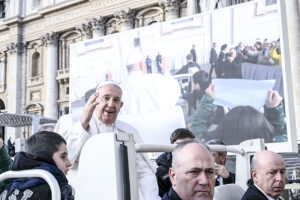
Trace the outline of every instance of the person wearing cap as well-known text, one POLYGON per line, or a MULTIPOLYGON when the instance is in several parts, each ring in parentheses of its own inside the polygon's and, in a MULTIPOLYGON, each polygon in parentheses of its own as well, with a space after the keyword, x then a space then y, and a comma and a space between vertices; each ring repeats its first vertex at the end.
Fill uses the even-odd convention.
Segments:
MULTIPOLYGON (((108 132, 127 133, 133 134, 135 142, 139 143, 143 142, 137 130, 128 124, 117 119, 118 114, 123 105, 122 96, 122 91, 119 85, 113 81, 105 81, 97 87, 96 92, 91 95, 84 108, 80 119, 72 128, 68 130, 63 127, 62 123, 58 122, 58 126, 54 129, 56 131, 64 136, 67 142, 67 146, 69 153, 69 159, 73 165, 78 158, 82 148, 89 138, 96 134, 108 132), (60 132, 60 129, 68 132, 60 132)), ((144 154, 137 153, 136 157, 139 194, 139 200, 153 200, 160 199, 158 195, 158 188, 155 175, 151 168, 151 163, 144 154)), ((73 168, 77 168, 76 163, 73 168)), ((77 182, 74 178, 73 181, 77 182)))

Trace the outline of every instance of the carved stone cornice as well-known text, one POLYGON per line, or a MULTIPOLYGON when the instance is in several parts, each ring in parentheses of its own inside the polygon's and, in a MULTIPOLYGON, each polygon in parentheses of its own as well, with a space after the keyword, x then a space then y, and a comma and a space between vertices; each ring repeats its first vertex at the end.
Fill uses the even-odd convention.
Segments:
POLYGON ((129 8, 125 10, 121 10, 114 13, 114 16, 120 20, 120 23, 133 23, 135 14, 135 11, 129 8))
POLYGON ((12 42, 6 45, 6 50, 10 53, 20 53, 24 52, 24 51, 27 47, 27 43, 25 42, 20 42, 14 43, 16 42, 12 42))
POLYGON ((92 25, 89 21, 88 23, 83 23, 79 25, 76 25, 75 28, 77 31, 80 31, 83 37, 83 38, 88 39, 92 38, 92 25))
POLYGON ((27 49, 37 49, 42 46, 44 45, 45 41, 44 41, 40 39, 41 40, 37 40, 29 43, 28 42, 27 49))
POLYGON ((91 24, 92 31, 97 31, 95 30, 104 31, 105 28, 105 24, 107 20, 105 17, 100 16, 99 18, 95 18, 89 19, 86 21, 90 24, 91 24))
POLYGON ((55 32, 52 31, 52 32, 44 34, 40 37, 41 40, 43 45, 53 44, 53 45, 57 44, 59 38, 59 34, 55 32))
POLYGON ((165 11, 166 12, 174 12, 174 11, 178 12, 180 5, 180 4, 182 0, 159 0, 158 2, 159 6, 163 8, 165 11))
POLYGON ((1 58, 6 56, 6 51, 4 50, 2 51, 0 51, 0 60, 1 62, 1 58))

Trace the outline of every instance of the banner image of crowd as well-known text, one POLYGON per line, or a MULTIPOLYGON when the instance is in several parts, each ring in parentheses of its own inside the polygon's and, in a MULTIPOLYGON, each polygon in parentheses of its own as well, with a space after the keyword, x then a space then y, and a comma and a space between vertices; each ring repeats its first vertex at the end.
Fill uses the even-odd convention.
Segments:
POLYGON ((73 121, 79 120, 83 107, 88 99, 96 90, 96 86, 107 80, 113 80, 121 85, 123 94, 122 98, 123 104, 118 119, 125 121, 137 128, 145 143, 158 144, 168 144, 171 133, 178 128, 188 128, 200 139, 204 142, 211 139, 221 139, 226 145, 236 145, 248 139, 263 138, 266 143, 288 143, 283 84, 283 72, 284 66, 281 60, 281 41, 279 6, 277 2, 270 4, 263 0, 238 5, 213 12, 200 14, 162 23, 155 23, 148 26, 77 43, 71 46, 70 58, 71 62, 70 73, 70 104, 73 121))

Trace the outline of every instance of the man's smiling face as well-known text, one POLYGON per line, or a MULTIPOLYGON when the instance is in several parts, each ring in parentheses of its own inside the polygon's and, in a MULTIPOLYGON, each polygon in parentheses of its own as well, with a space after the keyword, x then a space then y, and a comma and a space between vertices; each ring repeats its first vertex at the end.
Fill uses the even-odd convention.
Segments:
POLYGON ((105 85, 99 89, 99 95, 97 100, 99 103, 96 108, 95 110, 95 114, 98 119, 103 123, 107 125, 113 124, 115 122, 119 112, 123 104, 121 100, 122 96, 122 92, 120 88, 114 85, 105 85))

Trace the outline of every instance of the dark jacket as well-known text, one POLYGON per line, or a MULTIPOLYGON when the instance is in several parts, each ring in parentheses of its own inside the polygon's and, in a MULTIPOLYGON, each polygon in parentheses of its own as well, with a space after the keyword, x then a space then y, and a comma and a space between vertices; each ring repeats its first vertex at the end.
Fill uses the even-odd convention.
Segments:
POLYGON ((217 64, 218 62, 218 56, 215 49, 213 47, 210 52, 210 64, 217 64))
MULTIPOLYGON (((17 171, 31 169, 41 169, 45 170, 49 172, 54 176, 58 183, 60 187, 61 191, 61 200, 74 200, 74 197, 72 195, 72 189, 62 171, 57 168, 53 160, 51 155, 46 152, 40 152, 32 154, 21 152, 15 156, 14 161, 9 169, 13 171, 17 171)), ((51 191, 49 186, 44 179, 37 178, 20 178, 16 179, 12 179, 10 183, 6 188, 1 195, 5 195, 5 199, 15 196, 17 200, 24 198, 30 200, 51 200, 51 191)))
MULTIPOLYGON (((3 146, 0 150, 0 174, 1 174, 6 171, 7 171, 9 167, 12 162, 12 161, 5 146, 3 146)), ((7 182, 3 183, 0 184, 0 193, 4 190, 6 186, 6 185, 4 184, 8 182, 6 181, 7 182)))
POLYGON ((167 193, 163 196, 162 200, 182 200, 179 196, 173 189, 172 187, 171 187, 168 193, 167 193))
MULTIPOLYGON (((230 184, 235 183, 235 174, 231 172, 229 172, 229 177, 227 178, 223 178, 223 184, 225 185, 226 184, 230 184)), ((220 184, 219 180, 216 178, 215 186, 219 186, 220 184)))
POLYGON ((159 187, 159 196, 162 197, 163 197, 165 193, 166 193, 170 190, 171 186, 171 184, 169 176, 169 168, 171 167, 172 161, 172 155, 170 152, 166 152, 162 154, 156 159, 157 166, 158 165, 156 173, 157 182, 159 187))
POLYGON ((254 185, 252 180, 250 179, 248 182, 248 188, 244 195, 243 196, 241 200, 268 200, 268 198, 254 185))
POLYGON ((191 54, 193 58, 193 62, 197 63, 195 62, 197 62, 197 58, 196 51, 193 47, 190 51, 191 54))
POLYGON ((200 71, 201 70, 199 64, 192 62, 188 62, 187 64, 183 66, 180 70, 175 73, 178 74, 184 74, 188 73, 189 68, 193 67, 197 67, 200 71))

